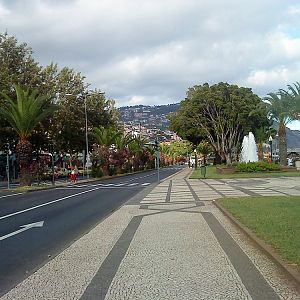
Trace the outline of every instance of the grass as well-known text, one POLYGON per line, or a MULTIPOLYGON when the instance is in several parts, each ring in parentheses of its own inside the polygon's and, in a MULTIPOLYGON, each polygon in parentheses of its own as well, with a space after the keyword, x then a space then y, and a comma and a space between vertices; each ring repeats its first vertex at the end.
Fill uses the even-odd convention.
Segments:
MULTIPOLYGON (((300 177, 300 173, 299 171, 293 172, 284 172, 280 171, 268 172, 257 172, 243 173, 245 172, 228 174, 221 173, 217 173, 216 170, 216 166, 207 166, 206 178, 213 179, 223 179, 244 178, 260 178, 281 177, 300 177)), ((201 175, 201 171, 200 168, 195 171, 194 171, 190 177, 192 179, 203 179, 203 175, 201 175)))
POLYGON ((281 255, 284 260, 300 269, 300 196, 284 196, 282 197, 254 197, 232 198, 226 198, 218 200, 219 203, 235 217, 255 233, 259 237, 264 240, 269 244, 281 255))

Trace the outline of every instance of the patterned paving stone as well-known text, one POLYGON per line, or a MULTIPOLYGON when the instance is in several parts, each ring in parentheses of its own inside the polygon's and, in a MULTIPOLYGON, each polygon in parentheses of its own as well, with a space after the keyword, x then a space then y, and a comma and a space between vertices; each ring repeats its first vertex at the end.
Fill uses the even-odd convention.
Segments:
POLYGON ((143 300, 170 299, 174 300, 223 299, 242 299, 269 300, 282 299, 299 300, 300 296, 282 272, 264 255, 213 205, 212 201, 221 197, 233 197, 248 196, 252 194, 261 195, 276 195, 300 193, 295 187, 299 186, 299 179, 287 180, 283 182, 279 179, 249 180, 234 180, 222 182, 218 180, 187 180, 190 170, 186 169, 156 186, 147 196, 140 201, 140 205, 126 204, 102 222, 91 231, 15 288, 1 299, 68 299, 129 300, 138 299, 143 300))

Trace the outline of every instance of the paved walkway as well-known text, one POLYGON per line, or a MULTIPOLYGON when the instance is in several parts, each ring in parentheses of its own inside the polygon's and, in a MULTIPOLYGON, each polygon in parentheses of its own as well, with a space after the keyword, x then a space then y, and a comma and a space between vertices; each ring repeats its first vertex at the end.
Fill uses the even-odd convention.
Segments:
POLYGON ((190 170, 186 169, 162 182, 150 191, 149 187, 103 221, 93 229, 7 294, 0 299, 103 299, 108 300, 131 299, 167 300, 232 299, 300 299, 300 296, 277 267, 270 261, 235 227, 227 219, 212 203, 212 200, 225 196, 264 195, 300 195, 300 178, 272 179, 210 180, 188 180, 190 170))

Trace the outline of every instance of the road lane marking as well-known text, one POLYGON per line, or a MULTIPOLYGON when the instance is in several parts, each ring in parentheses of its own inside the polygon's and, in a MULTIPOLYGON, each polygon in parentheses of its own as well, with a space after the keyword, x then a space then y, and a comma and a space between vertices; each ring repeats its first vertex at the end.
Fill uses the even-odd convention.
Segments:
POLYGON ((14 193, 16 194, 12 194, 1 196, 0 197, 0 198, 4 198, 13 196, 17 195, 21 195, 24 193, 14 193))
POLYGON ((0 237, 0 241, 1 241, 8 238, 18 234, 32 228, 37 227, 43 227, 44 221, 39 221, 41 222, 37 222, 23 225, 19 226, 22 227, 22 228, 16 231, 10 233, 6 235, 0 237))
POLYGON ((0 220, 4 219, 20 214, 45 206, 58 202, 83 194, 97 190, 101 188, 102 187, 98 187, 93 189, 85 191, 84 191, 71 195, 61 198, 45 203, 29 208, 13 213, 6 215, 0 217, 0 220))

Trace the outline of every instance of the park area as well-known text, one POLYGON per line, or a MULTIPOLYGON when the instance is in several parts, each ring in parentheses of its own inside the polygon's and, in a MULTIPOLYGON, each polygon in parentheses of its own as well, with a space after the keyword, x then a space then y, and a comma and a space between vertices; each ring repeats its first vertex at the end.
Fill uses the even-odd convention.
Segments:
MULTIPOLYGON (((300 196, 247 196, 247 197, 227 197, 217 200, 218 204, 227 211, 236 219, 249 229, 258 237, 270 245, 285 262, 294 267, 300 272, 300 196)), ((300 177, 300 172, 295 171, 291 172, 272 171, 272 172, 236 172, 231 174, 223 174, 216 171, 216 166, 206 166, 206 179, 204 179, 203 168, 200 167, 199 169, 193 172, 191 178, 207 180, 206 179, 226 180, 227 179, 249 178, 282 178, 283 180, 288 177, 300 177)))
MULTIPOLYGON (((222 172, 218 172, 218 168, 227 170, 228 168, 218 166, 214 166, 200 166, 197 170, 193 172, 190 178, 193 179, 200 179, 204 178, 213 179, 220 179, 243 178, 250 178, 285 177, 300 177, 300 171, 296 171, 295 169, 291 168, 290 172, 287 167, 284 171, 279 170, 269 171, 252 171, 250 172, 238 171, 234 169, 231 169, 232 172, 228 173, 222 172)), ((247 165, 252 164, 251 162, 247 165)), ((260 164, 258 163, 252 163, 255 164, 260 164)))
POLYGON ((251 230, 260 238, 272 246, 285 261, 293 266, 296 266, 300 270, 300 214, 300 196, 284 196, 280 197, 254 197, 232 198, 225 198, 218 200, 218 203, 228 211, 239 221, 245 225, 251 230))

